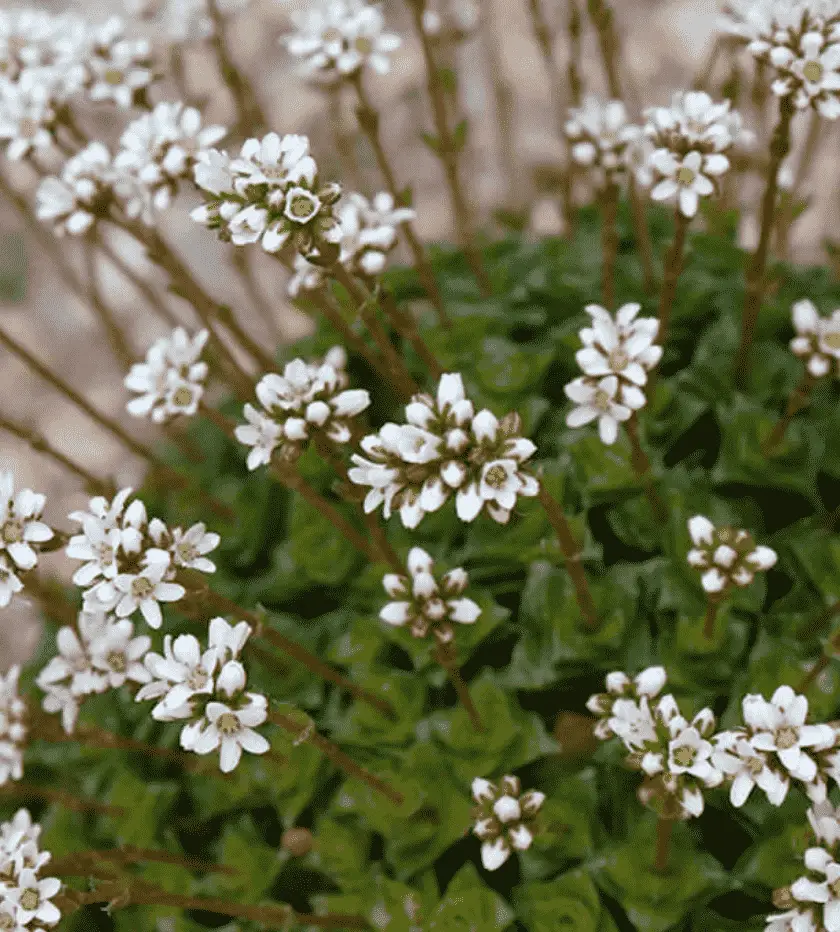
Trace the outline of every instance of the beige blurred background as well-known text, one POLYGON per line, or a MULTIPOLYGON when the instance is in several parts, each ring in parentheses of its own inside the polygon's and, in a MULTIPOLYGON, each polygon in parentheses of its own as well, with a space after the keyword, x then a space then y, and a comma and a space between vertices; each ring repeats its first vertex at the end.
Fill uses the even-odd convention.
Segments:
MULTIPOLYGON (((514 93, 516 177, 505 179, 497 155, 499 142, 493 119, 486 117, 492 98, 486 54, 480 39, 470 39, 457 50, 462 106, 470 120, 469 176, 474 199, 484 217, 505 201, 532 199, 534 172, 557 165, 562 157, 542 59, 534 40, 525 0, 481 0, 494 21, 501 79, 514 93)), ((154 439, 153 432, 123 414, 122 372, 107 348, 98 319, 68 293, 51 270, 49 259, 30 242, 27 253, 27 291, 22 300, 0 304, 3 326, 40 355, 101 409, 117 416, 134 433, 154 439)), ((232 45, 238 62, 255 82, 273 130, 310 134, 324 176, 347 178, 348 173, 369 194, 377 184, 375 166, 363 144, 345 148, 352 157, 339 157, 324 94, 303 84, 290 67, 277 39, 287 26, 286 11, 301 3, 260 0, 232 23, 232 45)), ((687 87, 711 46, 718 6, 714 0, 614 0, 626 67, 640 107, 667 101, 671 91, 687 87)), ((392 74, 371 81, 371 92, 382 109, 385 139, 402 178, 414 186, 421 233, 428 238, 449 237, 450 217, 437 163, 419 141, 419 131, 430 128, 422 85, 421 54, 410 40, 395 56, 392 74)), ((0 351, 0 411, 33 425, 56 446, 97 473, 128 485, 140 480, 140 465, 106 434, 41 383, 5 352, 0 351)), ((267 263, 258 270, 262 293, 273 319, 268 324, 238 286, 221 245, 191 222, 180 202, 167 214, 163 228, 214 294, 236 306, 254 336, 268 345, 274 339, 292 339, 306 331, 308 321, 284 302, 282 281, 267 263)), ((47 520, 69 530, 66 513, 86 500, 74 478, 8 435, 0 435, 0 469, 14 469, 19 482, 48 495, 47 520)), ((151 341, 168 329, 112 267, 100 267, 101 289, 140 358, 151 341)), ((28 655, 39 636, 35 610, 22 598, 4 611, 0 628, 0 669, 28 655)), ((191 47, 183 51, 195 97, 207 99, 207 120, 226 123, 231 119, 230 104, 217 82, 217 72, 205 48, 191 47)), ((803 260, 818 257, 822 235, 838 207, 835 196, 808 213, 795 228, 794 254, 803 260)), ((837 190, 836 129, 828 127, 809 185, 837 190)), ((18 268, 12 235, 22 229, 18 219, 0 197, 0 270, 18 268)), ((603 90, 599 55, 592 28, 586 28, 583 62, 588 89, 603 90)), ((537 231, 557 232, 560 222, 554 197, 536 198, 532 218, 537 231)), ((410 32, 400 0, 389 0, 385 7, 394 28, 404 36, 410 32)), ((111 111, 96 124, 110 140, 117 139, 124 115, 111 111)), ((553 26, 563 27, 567 0, 542 0, 553 26)), ((86 7, 92 18, 121 9, 118 0, 97 0, 86 7)), ((67 575, 61 556, 44 558, 45 569, 67 575)), ((555 49, 558 68, 564 73, 566 48, 561 33, 555 49)), ((144 257, 125 253, 132 267, 148 272, 144 257)), ((344 107, 345 130, 352 132, 352 112, 344 107)), ((171 306, 187 322, 190 316, 173 301, 171 306)), ((25 184, 25 173, 16 173, 17 183, 25 184)))

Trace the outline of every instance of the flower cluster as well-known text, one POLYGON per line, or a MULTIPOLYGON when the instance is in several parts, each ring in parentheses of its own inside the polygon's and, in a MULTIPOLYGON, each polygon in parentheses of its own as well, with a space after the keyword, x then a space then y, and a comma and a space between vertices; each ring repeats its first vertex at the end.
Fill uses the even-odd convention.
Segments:
POLYGON ((513 850, 527 850, 533 842, 536 818, 546 798, 544 793, 534 790, 522 792, 521 783, 517 777, 508 775, 502 778, 499 787, 484 778, 475 778, 472 783, 472 792, 476 805, 473 815, 475 822, 473 832, 482 841, 481 854, 483 867, 490 871, 498 869, 507 861, 513 850))
POLYGON ((791 340, 790 347, 795 355, 805 361, 807 371, 813 378, 820 378, 829 374, 835 361, 840 365, 840 309, 835 310, 830 317, 822 317, 811 300, 804 299, 795 303, 792 308, 792 320, 797 335, 791 340))
POLYGON ((80 611, 76 626, 62 626, 57 635, 58 652, 38 674, 36 684, 45 694, 42 704, 47 713, 61 713, 63 729, 68 733, 74 732, 81 702, 88 696, 120 688, 127 682, 142 684, 151 679, 142 662, 151 645, 149 636, 135 636, 133 623, 128 619, 119 619, 99 609, 80 611))
POLYGON ((217 125, 202 126, 202 116, 196 108, 186 106, 181 102, 160 102, 155 108, 127 126, 120 139, 121 148, 114 159, 114 168, 120 173, 123 188, 131 192, 124 205, 128 217, 141 217, 151 225, 155 212, 168 208, 181 180, 192 178, 194 167, 200 153, 215 145, 227 134, 225 128, 217 125))
POLYGON ((651 197, 656 201, 676 202, 682 215, 691 219, 697 212, 700 198, 715 193, 717 180, 729 170, 730 162, 726 154, 735 144, 742 132, 742 122, 738 113, 731 110, 729 100, 716 104, 706 92, 693 91, 674 94, 670 107, 651 108, 646 113, 645 135, 651 148, 644 169, 638 173, 639 181, 652 186, 651 197))
POLYGON ((64 163, 60 176, 48 176, 42 179, 36 193, 36 212, 39 219, 51 223, 54 233, 59 236, 66 234, 79 235, 88 231, 98 219, 107 215, 116 197, 117 175, 113 169, 111 152, 102 142, 94 141, 64 163))
POLYGON ((720 785, 725 775, 714 765, 712 737, 716 726, 715 716, 709 708, 702 709, 690 722, 683 716, 673 695, 658 696, 666 682, 665 670, 652 666, 633 679, 621 672, 610 673, 606 679, 607 693, 590 696, 586 707, 599 718, 594 732, 600 740, 618 737, 629 751, 628 765, 643 772, 646 778, 639 790, 639 798, 665 818, 686 819, 699 816, 704 810, 703 790, 720 785))
POLYGON ((576 360, 584 375, 565 385, 565 393, 576 406, 567 414, 566 422, 569 427, 580 427, 597 419, 601 440, 606 444, 615 443, 619 426, 647 403, 643 387, 647 382, 647 373, 661 360, 662 348, 654 343, 660 324, 655 318, 638 318, 640 304, 626 304, 617 311, 614 318, 605 308, 591 304, 584 309, 592 317, 592 324, 578 332, 584 347, 576 353, 576 360))
POLYGON ((733 587, 746 587, 752 583, 757 572, 771 569, 777 561, 777 553, 765 545, 756 545, 749 532, 728 527, 716 528, 708 518, 698 515, 688 520, 688 528, 693 547, 687 554, 687 560, 690 566, 702 571, 701 583, 705 592, 711 597, 721 597, 733 587))
POLYGON ((746 6, 742 3, 732 5, 726 21, 731 31, 746 41, 748 52, 775 69, 777 75, 771 87, 774 94, 790 100, 797 110, 815 108, 823 117, 834 120, 840 117, 840 8, 831 0, 764 0, 746 6))
POLYGON ((268 253, 277 253, 287 242, 307 258, 318 257, 328 265, 337 258, 342 235, 341 227, 334 215, 334 206, 341 196, 339 184, 318 185, 316 162, 309 153, 309 141, 306 136, 270 133, 261 139, 251 138, 242 145, 239 156, 233 159, 223 152, 211 148, 198 154, 194 170, 195 183, 205 193, 206 203, 192 211, 191 216, 197 222, 217 231, 220 237, 237 245, 259 243, 268 253))
POLYGON ((0 676, 0 786, 4 785, 10 780, 20 780, 23 775, 23 755, 27 733, 26 722, 26 704, 19 694, 18 685, 20 670, 19 666, 13 666, 4 676, 0 676))
POLYGON ((368 0, 318 0, 302 10, 293 12, 291 16, 293 31, 282 40, 288 52, 298 61, 305 77, 322 83, 329 84, 348 79, 367 69, 382 75, 390 70, 390 55, 402 45, 399 36, 385 30, 385 21, 379 4, 368 0))
POLYGON ((565 132, 571 146, 571 157, 577 164, 589 168, 596 174, 598 186, 602 187, 616 183, 628 168, 631 150, 638 142, 641 132, 640 128, 629 121, 625 104, 619 100, 605 100, 591 95, 586 97, 581 107, 569 109, 569 118, 565 125, 565 132))
POLYGON ((73 576, 74 583, 84 589, 85 607, 116 613, 117 618, 128 618, 138 609, 149 627, 158 628, 163 624, 160 603, 179 601, 186 593, 185 587, 174 581, 179 569, 190 569, 212 573, 216 568, 206 555, 218 546, 220 539, 217 534, 208 532, 203 523, 197 523, 185 531, 180 528, 171 529, 158 518, 149 521, 143 501, 136 499, 126 506, 132 490, 127 488, 120 491, 111 502, 100 496, 91 499, 88 511, 74 511, 69 517, 81 526, 81 533, 72 536, 65 551, 69 557, 83 563, 73 576))
POLYGON ((203 652, 198 640, 193 635, 164 636, 164 655, 149 652, 144 659, 151 680, 137 692, 136 701, 158 700, 151 713, 155 720, 167 722, 184 722, 180 737, 181 747, 202 756, 220 750, 220 770, 226 774, 237 768, 243 751, 264 755, 270 748, 268 741, 254 730, 267 720, 267 699, 259 694, 245 691, 247 681, 244 667, 238 658, 253 629, 244 621, 233 626, 220 617, 210 621, 208 647, 203 652))
POLYGON ((28 811, 21 808, 10 821, 0 824, 0 928, 18 932, 40 932, 45 927, 55 926, 61 918, 61 912, 51 900, 61 891, 62 883, 57 877, 42 876, 44 869, 51 860, 50 852, 41 850, 38 844, 41 830, 40 826, 33 822, 28 811))
MULTIPOLYGON (((388 255, 398 243, 398 226, 414 219, 416 215, 413 209, 396 206, 393 196, 387 192, 380 192, 371 200, 358 193, 352 192, 345 195, 336 207, 336 217, 341 228, 340 252, 338 260, 352 275, 365 279, 379 275, 385 269, 388 255)), ((325 284, 326 276, 323 268, 308 261, 301 253, 295 256, 295 271, 288 284, 288 292, 291 297, 297 297, 300 293, 319 289, 325 284)))
POLYGON ((393 600, 380 611, 380 619, 393 626, 408 626, 413 637, 424 638, 431 631, 440 644, 450 643, 454 636, 453 623, 473 624, 481 614, 481 609, 473 600, 462 596, 468 585, 468 575, 464 569, 456 568, 443 574, 435 573, 433 558, 421 547, 412 547, 407 558, 408 576, 390 573, 383 578, 383 588, 393 600))
POLYGON ((423 394, 415 395, 406 407, 406 424, 386 423, 378 433, 364 437, 360 445, 365 455, 353 454, 354 467, 349 470, 350 481, 370 488, 363 503, 368 514, 381 506, 386 519, 397 509, 404 527, 415 528, 426 514, 437 511, 455 494, 457 515, 462 521, 471 522, 484 510, 498 523, 507 523, 519 496, 534 497, 539 491, 538 481, 521 467, 537 451, 533 442, 521 436, 521 421, 514 412, 499 420, 487 408, 475 413, 472 402, 467 399, 460 374, 444 374, 440 379, 436 398, 423 394))
POLYGON ((838 754, 836 750, 840 737, 835 727, 829 724, 807 724, 808 700, 787 685, 777 688, 769 701, 759 694, 749 694, 742 699, 743 726, 718 734, 715 739, 714 763, 731 781, 730 800, 735 807, 743 805, 756 785, 763 791, 772 805, 781 805, 789 791, 791 779, 799 781, 814 803, 826 800, 828 779, 838 782, 838 754))
POLYGON ((248 423, 236 427, 236 439, 250 448, 247 460, 248 469, 252 470, 269 463, 278 447, 281 459, 288 462, 298 458, 313 435, 321 433, 334 443, 347 443, 353 434, 348 423, 370 405, 370 395, 365 389, 346 389, 349 380, 343 368, 327 362, 316 364, 297 359, 286 364, 282 375, 271 373, 262 377, 255 388, 262 410, 246 403, 243 412, 248 423))
POLYGON ((14 473, 7 471, 0 474, 0 607, 8 606, 13 596, 23 589, 23 583, 17 574, 34 569, 38 562, 40 546, 53 539, 54 531, 40 519, 46 502, 44 495, 25 488, 15 492, 14 473))
POLYGON ((204 393, 204 385, 209 367, 200 357, 209 335, 207 330, 201 330, 192 337, 181 327, 177 327, 170 335, 158 339, 149 349, 144 363, 134 363, 124 380, 125 387, 138 396, 130 400, 126 406, 129 413, 137 417, 150 417, 154 423, 164 423, 179 415, 191 416, 195 414, 204 393))

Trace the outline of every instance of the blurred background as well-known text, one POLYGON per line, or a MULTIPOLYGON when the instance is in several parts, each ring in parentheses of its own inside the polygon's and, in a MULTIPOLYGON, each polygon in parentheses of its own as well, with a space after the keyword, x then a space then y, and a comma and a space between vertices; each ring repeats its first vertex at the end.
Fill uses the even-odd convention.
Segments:
MULTIPOLYGON (((524 211, 536 236, 563 232, 554 182, 564 161, 556 111, 526 0, 480 0, 482 27, 444 49, 459 76, 456 106, 469 121, 465 176, 484 227, 490 231, 494 209, 524 211), (500 93, 510 99, 511 132, 503 135, 493 114, 500 93)), ((151 426, 125 416, 121 368, 107 348, 99 320, 67 291, 47 255, 6 198, 0 196, 0 311, 4 327, 104 411, 117 417, 133 434, 155 441, 151 426)), ((278 40, 289 28, 289 13, 307 0, 257 0, 229 21, 231 49, 237 64, 253 82, 272 130, 309 134, 322 174, 371 195, 380 187, 373 155, 356 134, 351 104, 302 82, 278 40)), ((673 90, 689 87, 714 45, 719 4, 713 0, 613 0, 624 65, 629 108, 636 118, 644 107, 667 102, 673 90)), ((404 46, 394 54, 391 73, 369 83, 369 90, 382 114, 384 139, 403 182, 411 185, 418 214, 417 229, 428 240, 449 238, 452 223, 438 163, 420 137, 429 127, 421 54, 401 0, 383 4, 390 28, 404 38, 404 46)), ((213 294, 235 306, 255 339, 269 347, 305 334, 309 320, 286 301, 284 283, 273 262, 255 266, 259 301, 243 291, 230 266, 230 251, 189 220, 188 205, 178 201, 162 219, 162 228, 213 294)), ((143 465, 6 353, 0 350, 0 414, 30 426, 66 454, 121 485, 138 483, 143 465)), ((838 181, 837 126, 823 122, 817 154, 799 192, 812 206, 797 222, 791 240, 791 254, 800 261, 824 261, 823 236, 836 217, 838 181)), ((0 468, 14 470, 18 482, 48 495, 47 521, 69 530, 66 513, 86 501, 77 479, 4 432, 0 437, 0 468)), ((111 263, 101 263, 96 272, 102 295, 128 336, 134 358, 142 358, 150 342, 171 328, 111 263)), ((195 41, 177 44, 191 100, 202 105, 206 122, 230 125, 233 110, 207 42, 195 41)), ((0 654, 3 668, 28 655, 39 635, 35 610, 22 599, 15 599, 0 630, 0 654)), ((560 79, 567 68, 567 0, 542 0, 560 79)), ((584 13, 581 63, 587 92, 606 92, 596 37, 584 13)), ((128 268, 151 276, 156 300, 164 302, 174 317, 194 327, 184 307, 168 295, 141 253, 114 241, 128 268)), ((85 124, 114 143, 131 114, 101 107, 85 124)), ((121 0, 42 4, 53 11, 72 9, 96 19, 127 11, 121 0)), ((34 192, 28 170, 3 162, 2 173, 22 191, 34 192)), ((162 35, 153 18, 133 27, 161 47, 162 35)), ((165 82, 153 91, 153 100, 179 99, 179 92, 165 82)), ((739 235, 748 246, 754 233, 748 217, 739 235)), ((62 250, 76 262, 75 245, 58 241, 62 250)), ((47 568, 61 570, 61 557, 52 557, 47 568)), ((714 88, 733 76, 719 71, 714 88)))

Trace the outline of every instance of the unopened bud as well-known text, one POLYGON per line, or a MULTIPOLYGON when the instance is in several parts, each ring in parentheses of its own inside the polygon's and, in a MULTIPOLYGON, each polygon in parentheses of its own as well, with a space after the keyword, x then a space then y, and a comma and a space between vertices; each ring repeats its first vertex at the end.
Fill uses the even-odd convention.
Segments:
POLYGON ((281 840, 281 845, 282 849, 294 857, 301 857, 307 854, 313 848, 313 837, 311 832, 305 828, 296 827, 286 830, 283 834, 281 840))

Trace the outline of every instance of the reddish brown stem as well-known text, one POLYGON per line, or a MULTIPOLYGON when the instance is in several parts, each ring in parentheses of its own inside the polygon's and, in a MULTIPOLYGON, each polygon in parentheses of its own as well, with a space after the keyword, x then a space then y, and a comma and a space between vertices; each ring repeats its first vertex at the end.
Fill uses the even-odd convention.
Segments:
POLYGON ((631 446, 631 462, 637 477, 642 483, 657 522, 665 525, 668 517, 667 510, 656 489, 650 460, 642 446, 638 428, 637 416, 635 412, 625 423, 631 446))
POLYGON ((674 820, 662 817, 658 817, 656 827, 656 844, 654 862, 654 871, 660 874, 666 873, 668 869, 671 841, 674 823, 674 820))
POLYGON ((582 554, 579 545, 572 532, 561 506, 540 482, 538 498, 556 535, 565 560, 565 565, 574 587, 577 601, 585 624, 589 629, 595 629, 598 625, 597 612, 582 565, 582 554))
POLYGON ((656 342, 665 347, 669 335, 671 319, 678 281, 683 267, 687 235, 690 219, 684 216, 677 205, 675 212, 675 227, 674 238, 666 255, 663 282, 660 298, 658 316, 660 323, 656 342))
POLYGON ((737 385, 743 385, 749 370, 751 350, 754 340, 757 321, 766 288, 766 270, 772 234, 775 222, 778 196, 778 181, 780 168, 790 149, 792 121, 796 111, 793 101, 793 95, 780 98, 779 118, 771 140, 764 195, 761 206, 759 243, 747 269, 747 281, 743 313, 740 343, 734 360, 733 378, 737 385))
POLYGON ((719 608, 719 601, 710 598, 708 600, 704 619, 703 632, 705 640, 712 640, 714 634, 715 624, 719 608))
POLYGON ((340 749, 337 745, 318 733, 312 723, 306 724, 301 723, 289 716, 273 711, 269 716, 269 721, 291 734, 299 741, 310 743, 320 751, 336 766, 350 776, 360 780, 384 796, 395 805, 400 806, 405 802, 403 795, 357 763, 340 749))
POLYGON ((13 782, 0 787, 0 796, 7 797, 18 797, 38 799, 57 804, 73 811, 82 812, 92 812, 117 817, 122 816, 125 812, 124 808, 107 804, 100 801, 76 796, 66 791, 36 786, 18 782, 13 782))
POLYGON ((770 456, 784 439, 788 428, 794 417, 807 405, 810 394, 817 382, 815 377, 807 371, 789 399, 784 414, 775 425, 773 430, 762 445, 762 451, 765 456, 770 456))
POLYGON ((456 652, 452 644, 437 644, 434 655, 435 659, 446 672, 450 679, 460 702, 469 717, 472 726, 478 733, 483 733, 485 729, 478 711, 470 696, 468 688, 459 669, 456 652))
POLYGON ((111 849, 78 851, 50 861, 50 871, 60 876, 84 876, 89 868, 103 861, 123 865, 128 865, 146 862, 176 865, 195 871, 236 875, 239 871, 228 865, 218 865, 205 861, 166 851, 142 849, 127 845, 111 849))
POLYGON ((653 294, 656 289, 656 281, 654 269, 653 247, 646 215, 645 202, 632 175, 628 180, 628 193, 637 248, 642 267, 643 277, 643 286, 646 294, 653 294))
POLYGON ((398 307, 392 293, 385 288, 381 288, 378 292, 381 306, 386 316, 396 331, 410 343, 434 380, 438 381, 445 370, 420 334, 416 321, 410 311, 404 311, 398 307))

